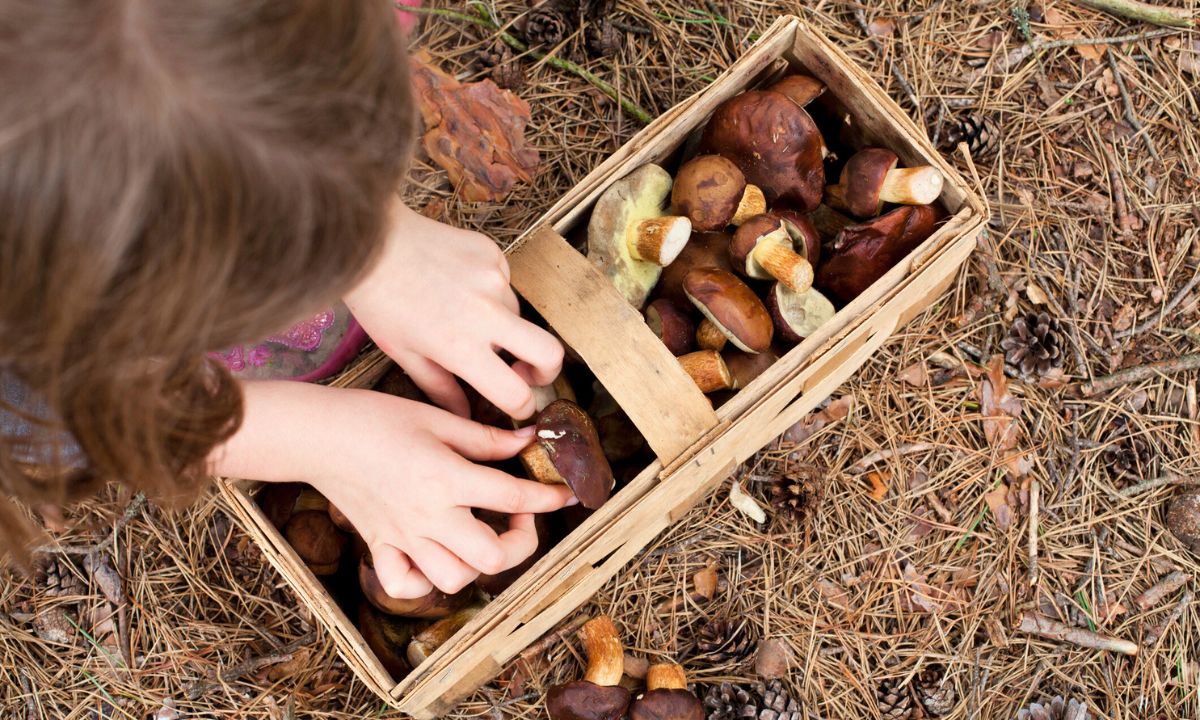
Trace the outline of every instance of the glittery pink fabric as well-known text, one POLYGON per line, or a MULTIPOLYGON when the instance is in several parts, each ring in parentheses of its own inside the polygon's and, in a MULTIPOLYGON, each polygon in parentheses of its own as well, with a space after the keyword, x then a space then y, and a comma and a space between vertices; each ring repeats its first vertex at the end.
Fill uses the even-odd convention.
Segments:
POLYGON ((318 313, 259 343, 231 347, 210 355, 222 362, 237 376, 244 379, 287 379, 309 382, 325 379, 339 372, 356 357, 369 338, 344 305, 340 305, 318 313))

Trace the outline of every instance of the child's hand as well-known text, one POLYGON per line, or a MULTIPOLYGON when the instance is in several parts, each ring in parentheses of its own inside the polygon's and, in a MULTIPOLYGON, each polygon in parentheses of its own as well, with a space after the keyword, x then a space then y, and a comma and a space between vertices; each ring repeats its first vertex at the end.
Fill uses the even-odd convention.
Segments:
POLYGON ((461 377, 501 410, 518 419, 529 417, 535 410, 530 386, 550 384, 561 370, 563 347, 552 334, 519 317, 516 296, 510 286, 507 260, 495 243, 485 236, 432 221, 397 202, 391 234, 379 262, 345 300, 355 316, 379 346, 401 366, 435 403, 465 417, 469 414, 467 399, 454 377, 461 377), (510 367, 497 354, 497 350, 506 350, 519 361, 510 367))
POLYGON ((310 483, 346 514, 371 549, 376 570, 386 591, 396 597, 420 597, 435 587, 447 593, 457 592, 483 573, 493 574, 517 565, 536 550, 537 540, 531 513, 552 512, 573 500, 566 486, 553 486, 516 478, 501 471, 471 462, 509 458, 531 442, 532 430, 505 431, 463 419, 435 407, 371 391, 338 389, 290 382, 254 382, 245 384, 246 414, 243 426, 215 457, 215 470, 221 474, 272 481, 295 480, 310 483), (499 535, 471 514, 471 508, 483 508, 512 515, 511 530, 499 535))

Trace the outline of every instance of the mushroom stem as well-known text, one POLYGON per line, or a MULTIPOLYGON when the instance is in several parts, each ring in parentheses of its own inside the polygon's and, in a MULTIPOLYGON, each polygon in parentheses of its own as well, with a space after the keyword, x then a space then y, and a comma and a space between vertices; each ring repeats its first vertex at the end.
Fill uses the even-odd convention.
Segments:
POLYGON ((687 690, 687 682, 684 670, 680 665, 673 663, 661 663, 649 666, 646 676, 646 683, 647 691, 652 691, 660 689, 687 690))
POLYGON ((635 226, 628 239, 629 251, 633 258, 664 267, 674 261, 686 244, 691 234, 691 221, 685 216, 663 216, 643 220, 635 226))
POLYGON ((885 175, 879 198, 884 202, 911 205, 923 205, 932 203, 940 196, 944 181, 943 174, 932 165, 908 168, 894 168, 885 175))
POLYGON ((702 350, 678 357, 677 359, 684 370, 693 380, 702 392, 709 393, 731 388, 733 383, 728 367, 720 353, 713 350, 702 350))
POLYGON ((813 279, 813 269, 811 264, 791 247, 790 236, 784 228, 777 232, 765 237, 751 251, 751 259, 769 275, 796 292, 802 293, 811 288, 813 279))
POLYGON ((434 623, 413 637, 407 648, 407 658, 412 667, 418 667, 423 662, 467 624, 470 620, 476 616, 482 607, 481 605, 470 605, 434 623))
POLYGON ((763 191, 758 187, 752 184, 747 184, 735 213, 729 223, 738 227, 750 218, 766 212, 767 204, 763 191))
POLYGON ((696 340, 698 347, 702 350, 720 351, 724 348, 728 341, 726 335, 710 320, 706 318, 698 325, 696 332, 696 340))
POLYGON ((531 478, 545 484, 567 484, 565 480, 555 467, 549 455, 540 442, 535 441, 519 453, 518 457, 531 478))
POLYGON ((598 686, 615 686, 619 684, 624 671, 624 651, 616 627, 607 615, 600 615, 586 622, 580 631, 588 658, 588 666, 584 679, 598 686))

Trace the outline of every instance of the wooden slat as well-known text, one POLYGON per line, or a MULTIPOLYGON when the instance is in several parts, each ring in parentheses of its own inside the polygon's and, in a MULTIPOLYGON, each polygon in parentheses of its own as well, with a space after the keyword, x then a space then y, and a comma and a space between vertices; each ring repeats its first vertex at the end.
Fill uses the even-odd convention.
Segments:
POLYGON ((647 325, 638 311, 630 305, 601 272, 549 227, 544 227, 530 235, 522 245, 511 252, 509 260, 513 287, 544 317, 552 328, 576 351, 645 437, 648 444, 663 463, 671 462, 719 422, 711 404, 647 325))

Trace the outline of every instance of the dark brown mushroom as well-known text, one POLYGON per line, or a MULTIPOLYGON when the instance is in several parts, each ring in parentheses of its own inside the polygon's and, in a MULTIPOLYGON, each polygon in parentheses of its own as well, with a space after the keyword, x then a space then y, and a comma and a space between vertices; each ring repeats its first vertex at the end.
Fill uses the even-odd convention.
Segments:
POLYGON ((413 633, 414 623, 410 620, 387 615, 378 611, 365 600, 361 600, 358 607, 357 626, 367 645, 394 680, 398 681, 407 675, 412 669, 406 657, 406 649, 413 633))
POLYGON ((776 283, 768 293, 767 303, 776 331, 776 339, 790 347, 798 343, 813 333, 836 314, 836 310, 832 303, 818 290, 812 289, 802 293, 796 293, 780 283, 776 283))
POLYGON ((469 603, 473 592, 470 587, 452 595, 448 595, 435 588, 425 595, 417 598, 394 598, 387 594, 378 577, 369 552, 360 558, 358 571, 359 583, 364 596, 370 604, 380 611, 387 614, 422 619, 436 619, 445 617, 469 603))
POLYGON ((350 533, 355 532, 355 528, 347 516, 334 505, 330 502, 327 507, 327 510, 331 520, 338 529, 350 533))
POLYGON ((731 273, 713 268, 697 268, 689 272, 684 283, 685 295, 703 313, 706 318, 722 331, 733 345, 746 352, 757 353, 769 349, 773 331, 769 314, 761 301, 748 286, 731 273))
POLYGON ((803 211, 809 211, 819 205, 824 189, 823 140, 817 127, 806 111, 782 93, 764 91, 749 91, 727 100, 716 109, 702 133, 700 144, 701 152, 721 155, 733 161, 743 172, 748 182, 760 187, 771 206, 777 201, 793 204, 803 211))
MULTIPOLYGON (((842 229, 858 224, 857 220, 833 209, 827 205, 823 204, 807 215, 807 216, 820 238, 832 240, 842 229)), ((819 264, 814 262, 814 268, 819 264)))
POLYGON ((676 174, 672 190, 673 211, 689 218, 693 231, 702 232, 721 230, 730 225, 739 225, 746 219, 766 211, 765 196, 758 187, 748 184, 742 171, 730 160, 720 155, 710 154, 696 156, 682 165, 676 174))
POLYGON ((593 400, 588 409, 588 414, 592 418, 597 430, 605 457, 612 463, 620 463, 633 457, 645 447, 645 440, 634 424, 612 396, 597 382, 593 400))
POLYGON ((452 614, 440 619, 414 635, 407 646, 406 656, 408 661, 414 668, 418 667, 477 615, 484 606, 480 603, 467 606, 456 611, 452 614))
POLYGON ((1200 491, 1190 490, 1175 496, 1168 504, 1166 515, 1166 524, 1171 533, 1190 550, 1195 553, 1200 553, 1200 491))
POLYGON ((568 485, 584 507, 595 510, 608 500, 614 485, 614 479, 610 465, 604 455, 596 428, 586 412, 575 403, 568 400, 556 400, 537 415, 535 441, 520 454, 520 458, 532 478, 545 483, 564 483, 568 485))
POLYGON ((720 352, 713 350, 700 350, 676 358, 682 368, 693 380, 703 393, 710 393, 731 388, 734 384, 729 370, 720 352))
POLYGON ((814 285, 834 298, 847 304, 865 290, 931 235, 945 216, 944 210, 935 205, 899 207, 873 220, 843 229, 834 240, 831 251, 819 267, 814 285))
POLYGON ((316 575, 329 575, 336 572, 343 553, 348 542, 347 536, 334 525, 326 510, 303 510, 292 515, 284 529, 284 537, 312 572, 316 575))
POLYGON ((649 304, 644 313, 645 322, 672 354, 678 356, 691 351, 694 342, 695 325, 688 313, 673 301, 660 297, 649 304))
POLYGON ((815 99, 824 93, 826 86, 815 78, 805 75, 794 74, 783 77, 765 89, 768 91, 782 94, 800 107, 805 107, 815 99))
POLYGON ((681 666, 673 663, 653 664, 647 671, 646 682, 647 692, 633 702, 629 709, 630 713, 630 720, 705 720, 706 716, 704 705, 693 693, 688 690, 686 676, 681 666))
POLYGON ((325 511, 328 506, 328 500, 312 487, 302 483, 268 483, 263 486, 257 497, 257 502, 269 521, 281 532, 294 514, 307 510, 325 511))
POLYGON ((813 266, 797 247, 807 252, 808 239, 802 235, 798 226, 771 214, 763 214, 750 219, 736 231, 730 245, 731 262, 738 271, 751 278, 760 280, 775 279, 801 293, 811 287, 813 278, 813 266))
POLYGON ((891 150, 873 147, 856 152, 845 164, 838 184, 826 188, 826 203, 838 209, 843 209, 858 217, 873 217, 879 215, 885 203, 895 203, 907 205, 926 205, 935 201, 941 193, 944 179, 940 171, 932 166, 897 168, 898 158, 891 150))
POLYGON ((588 665, 584 679, 550 687, 545 699, 546 709, 551 720, 620 720, 625 714, 631 699, 630 692, 620 685, 624 667, 624 651, 617 631, 609 616, 600 615, 584 624, 580 631, 587 652, 588 665))
MULTIPOLYGON (((814 269, 819 263, 822 237, 811 217, 791 209, 783 208, 774 208, 771 213, 790 225, 789 232, 792 237, 795 250, 805 258, 814 269)), ((847 219, 847 224, 854 224, 854 221, 847 219)))
POLYGON ((732 380, 730 389, 737 390, 745 387, 777 361, 780 357, 771 351, 755 354, 750 354, 735 350, 728 350, 722 354, 732 380))
POLYGON ((683 290, 683 281, 690 270, 700 267, 713 267, 732 272, 728 251, 731 235, 724 232, 695 233, 677 259, 663 270, 656 293, 658 297, 670 300, 685 307, 690 305, 683 290))

